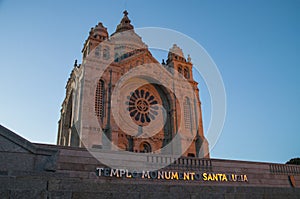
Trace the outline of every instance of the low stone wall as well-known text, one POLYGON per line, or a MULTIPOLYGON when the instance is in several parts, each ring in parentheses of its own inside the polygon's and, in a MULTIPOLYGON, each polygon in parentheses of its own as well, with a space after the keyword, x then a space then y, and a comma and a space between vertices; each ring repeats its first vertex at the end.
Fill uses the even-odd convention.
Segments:
POLYGON ((47 176, 43 174, 39 175, 36 174, 26 175, 0 177, 0 181, 1 185, 0 190, 0 194, 1 198, 49 198, 53 199, 88 198, 135 198, 139 199, 164 198, 230 198, 256 198, 254 199, 264 198, 277 199, 288 198, 295 199, 300 197, 300 190, 295 188, 255 187, 223 186, 217 186, 213 185, 209 186, 203 186, 192 184, 183 184, 171 185, 167 183, 163 183, 147 182, 143 183, 134 181, 128 182, 118 182, 114 180, 106 180, 100 179, 96 180, 88 179, 72 178, 64 176, 47 176))
MULTIPOLYGON (((86 149, 78 148, 62 147, 51 145, 33 144, 1 126, 0 127, 0 198, 43 198, 47 199, 76 198, 187 198, 291 198, 300 198, 300 167, 292 165, 226 160, 189 158, 180 158, 176 160, 172 157, 156 155, 134 154, 135 164, 141 165, 146 169, 154 168, 154 166, 167 164, 169 165, 159 171, 164 172, 173 172, 173 177, 155 178, 143 174, 139 177, 135 177, 131 174, 120 176, 115 172, 108 175, 99 175, 97 168, 110 169, 99 161, 86 149), (231 175, 246 176, 246 179, 238 180, 230 180, 231 175), (188 173, 189 177, 179 176, 188 173), (217 176, 209 178, 209 174, 217 176)), ((122 165, 134 157, 124 160, 118 160, 113 163, 120 169, 125 169, 122 165)), ((100 153, 107 153, 112 160, 120 156, 121 152, 107 152, 103 151, 100 153)))

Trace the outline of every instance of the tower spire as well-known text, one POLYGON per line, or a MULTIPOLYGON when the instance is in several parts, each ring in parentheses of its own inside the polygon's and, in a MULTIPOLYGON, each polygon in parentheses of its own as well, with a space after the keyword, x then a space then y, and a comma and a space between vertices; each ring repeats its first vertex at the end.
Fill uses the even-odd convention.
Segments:
POLYGON ((128 17, 128 12, 129 11, 125 10, 123 12, 124 15, 120 23, 117 27, 115 33, 124 31, 131 30, 134 28, 132 24, 131 25, 131 21, 128 17))

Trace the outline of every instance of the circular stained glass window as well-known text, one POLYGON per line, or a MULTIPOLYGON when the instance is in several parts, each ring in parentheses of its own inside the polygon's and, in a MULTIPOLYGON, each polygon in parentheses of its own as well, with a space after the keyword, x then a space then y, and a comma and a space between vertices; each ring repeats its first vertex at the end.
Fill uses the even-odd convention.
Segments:
POLYGON ((127 110, 128 110, 131 117, 131 118, 137 122, 141 123, 142 125, 146 125, 156 118, 155 117, 159 114, 158 113, 157 111, 159 107, 157 105, 158 103, 154 96, 149 92, 142 89, 137 89, 133 92, 131 92, 130 96, 127 96, 128 101, 126 103, 128 106, 127 110))

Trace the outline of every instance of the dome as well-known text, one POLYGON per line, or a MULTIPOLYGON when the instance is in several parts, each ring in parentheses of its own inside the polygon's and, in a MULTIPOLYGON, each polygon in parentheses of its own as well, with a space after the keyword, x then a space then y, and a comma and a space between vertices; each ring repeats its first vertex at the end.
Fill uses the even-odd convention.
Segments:
POLYGON ((108 35, 107 28, 103 26, 104 25, 100 22, 99 22, 94 29, 94 33, 96 34, 100 34, 99 35, 108 37, 108 35))
POLYGON ((124 15, 120 23, 117 27, 115 33, 112 34, 110 40, 114 45, 115 46, 115 50, 118 54, 122 54, 126 53, 130 51, 144 49, 148 48, 146 44, 143 42, 141 37, 135 33, 133 25, 130 24, 131 21, 128 17, 128 13, 125 9, 124 14, 124 15))
POLYGON ((103 26, 104 25, 100 22, 93 28, 91 28, 91 30, 89 34, 90 34, 90 37, 95 39, 98 40, 102 41, 108 38, 108 35, 107 28, 103 26))
POLYGON ((172 44, 174 45, 170 48, 169 52, 170 52, 176 55, 184 58, 184 55, 182 49, 175 44, 172 44))

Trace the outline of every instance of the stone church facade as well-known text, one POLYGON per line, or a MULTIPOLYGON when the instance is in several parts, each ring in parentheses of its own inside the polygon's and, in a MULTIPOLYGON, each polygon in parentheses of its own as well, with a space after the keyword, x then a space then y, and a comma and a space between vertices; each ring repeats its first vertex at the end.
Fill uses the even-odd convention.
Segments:
POLYGON ((197 157, 209 157, 208 144, 204 136, 202 120, 201 106, 197 84, 193 77, 193 65, 190 57, 185 57, 181 48, 174 44, 169 50, 167 60, 160 63, 152 55, 140 36, 136 34, 126 11, 124 11, 124 16, 114 32, 110 37, 107 30, 101 22, 91 29, 82 51, 83 57, 81 64, 75 63, 66 87, 66 96, 62 105, 58 131, 57 145, 72 146, 147 153, 169 154, 197 157))

